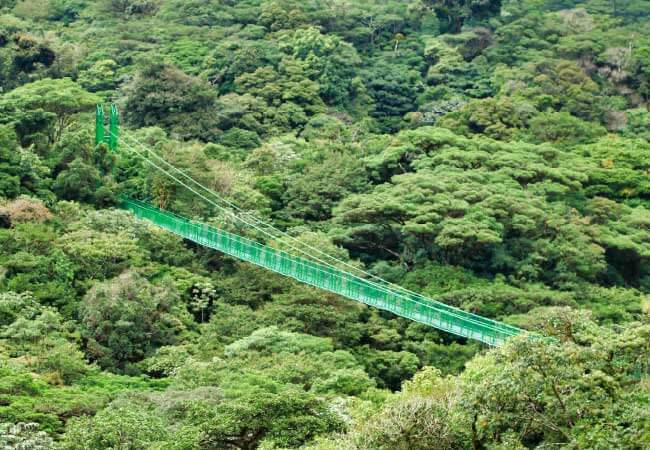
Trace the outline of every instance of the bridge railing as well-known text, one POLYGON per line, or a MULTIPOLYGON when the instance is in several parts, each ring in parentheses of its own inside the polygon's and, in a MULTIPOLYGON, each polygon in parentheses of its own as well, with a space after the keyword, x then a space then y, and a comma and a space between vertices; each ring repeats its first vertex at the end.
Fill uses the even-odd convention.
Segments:
POLYGON ((480 341, 493 346, 501 345, 507 338, 522 333, 521 329, 496 321, 482 317, 436 301, 402 291, 387 284, 382 284, 365 279, 346 271, 304 258, 292 255, 286 252, 224 230, 165 211, 143 202, 127 198, 122 198, 122 207, 133 212, 138 218, 147 220, 160 227, 201 245, 212 248, 232 256, 321 289, 367 304, 456 335, 480 341))

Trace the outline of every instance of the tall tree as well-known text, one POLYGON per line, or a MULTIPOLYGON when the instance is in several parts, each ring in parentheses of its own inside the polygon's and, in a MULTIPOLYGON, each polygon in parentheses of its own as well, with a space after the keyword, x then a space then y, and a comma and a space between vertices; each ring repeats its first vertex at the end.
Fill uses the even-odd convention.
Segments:
POLYGON ((133 370, 131 363, 141 360, 156 347, 174 342, 175 333, 180 330, 180 323, 172 318, 170 311, 174 302, 175 292, 161 287, 152 286, 148 281, 133 273, 124 273, 117 278, 107 282, 97 284, 85 297, 80 307, 79 313, 82 324, 82 333, 87 342, 87 352, 92 359, 99 362, 102 367, 116 371, 133 370))
POLYGON ((140 70, 122 89, 124 109, 124 116, 127 122, 135 126, 161 126, 180 138, 189 139, 193 138, 208 141, 215 138, 219 134, 218 123, 218 110, 216 106, 216 94, 208 82, 200 78, 187 75, 177 68, 169 64, 151 61, 140 70))
POLYGON ((101 99, 97 96, 86 91, 69 78, 55 79, 46 78, 17 88, 0 98, 0 109, 16 122, 16 130, 22 131, 45 113, 47 128, 44 130, 47 134, 51 143, 58 141, 64 131, 71 123, 75 114, 91 111, 101 99))
POLYGON ((433 9, 440 20, 447 23, 447 29, 454 34, 460 32, 462 27, 465 22, 471 19, 480 19, 499 13, 501 6, 501 0, 425 0, 428 5, 433 9))

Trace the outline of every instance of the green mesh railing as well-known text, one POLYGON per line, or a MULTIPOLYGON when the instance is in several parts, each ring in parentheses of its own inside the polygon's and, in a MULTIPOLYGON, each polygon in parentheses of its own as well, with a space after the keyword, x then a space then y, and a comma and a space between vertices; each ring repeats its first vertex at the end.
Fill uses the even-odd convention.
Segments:
POLYGON ((366 304, 456 335, 480 341, 493 346, 499 346, 509 337, 517 335, 524 330, 473 314, 445 304, 401 291, 396 288, 361 278, 351 273, 293 255, 229 232, 167 212, 142 202, 123 197, 121 207, 131 211, 139 218, 147 220, 160 227, 189 240, 310 285, 366 304))

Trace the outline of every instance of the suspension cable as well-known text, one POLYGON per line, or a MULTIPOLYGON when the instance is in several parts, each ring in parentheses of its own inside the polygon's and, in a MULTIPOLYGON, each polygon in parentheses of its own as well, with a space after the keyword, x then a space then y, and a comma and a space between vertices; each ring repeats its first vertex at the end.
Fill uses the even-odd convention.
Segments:
MULTIPOLYGON (((373 277, 374 275, 366 272, 361 269, 335 257, 294 237, 284 231, 279 229, 274 226, 259 219, 249 212, 244 210, 235 204, 231 202, 211 189, 202 184, 180 169, 179 169, 151 150, 149 153, 162 163, 189 181, 202 189, 240 214, 246 216, 254 222, 270 230, 269 233, 273 233, 277 234, 272 237, 282 243, 282 239, 288 239, 311 250, 328 258, 332 259, 337 263, 344 265, 351 269, 373 277)), ((137 143, 142 147, 147 148, 134 137, 130 136, 128 138, 137 143)), ((314 256, 300 249, 301 253, 311 258, 315 258, 314 256)))
MULTIPOLYGON (((431 305, 440 305, 452 314, 457 315, 452 311, 456 310, 473 317, 480 322, 488 323, 492 326, 496 325, 502 331, 515 332, 515 327, 462 310, 431 299, 390 282, 354 266, 301 241, 285 232, 250 215, 234 204, 200 183, 184 172, 171 164, 133 137, 128 137, 147 152, 194 184, 235 209, 248 216, 254 223, 249 222, 224 206, 220 205, 194 189, 149 159, 127 142, 120 136, 112 135, 123 142, 129 148, 146 162, 221 211, 231 215, 235 219, 273 239, 278 239, 276 235, 255 224, 260 224, 291 240, 296 242, 345 266, 353 269, 379 281, 379 283, 371 281, 350 273, 354 278, 370 284, 384 292, 393 294, 413 296, 431 305)), ((330 268, 340 270, 336 266, 308 253, 307 252, 288 243, 283 243, 288 247, 330 268)), ((410 300, 414 299, 405 297, 410 300)))

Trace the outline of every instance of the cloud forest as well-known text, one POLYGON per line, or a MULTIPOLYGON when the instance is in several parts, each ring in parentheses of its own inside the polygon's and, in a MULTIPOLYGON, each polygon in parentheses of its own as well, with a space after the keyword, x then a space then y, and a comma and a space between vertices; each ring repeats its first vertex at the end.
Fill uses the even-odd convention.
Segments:
POLYGON ((650 0, 0 0, 0 448, 33 450, 642 450, 650 447, 650 0))

